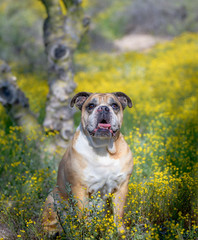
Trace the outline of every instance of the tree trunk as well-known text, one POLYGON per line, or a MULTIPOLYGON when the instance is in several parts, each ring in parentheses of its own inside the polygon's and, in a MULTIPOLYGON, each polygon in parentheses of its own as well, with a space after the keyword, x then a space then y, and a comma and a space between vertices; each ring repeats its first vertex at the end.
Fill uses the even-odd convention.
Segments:
MULTIPOLYGON (((56 130, 60 132, 60 134, 55 136, 53 140, 49 142, 47 149, 51 152, 55 152, 57 148, 65 148, 73 133, 73 110, 69 107, 70 97, 76 86, 73 80, 74 75, 72 66, 73 64, 73 54, 79 43, 83 34, 88 30, 90 19, 83 16, 83 12, 80 4, 80 0, 61 0, 67 12, 66 17, 61 11, 60 0, 41 0, 45 6, 48 17, 45 21, 44 26, 44 39, 45 47, 48 59, 49 87, 49 92, 46 107, 46 116, 43 125, 51 130, 56 130)), ((44 132, 42 127, 38 124, 37 119, 34 114, 30 111, 28 99, 22 91, 17 87, 16 78, 12 75, 10 67, 4 62, 0 60, 0 101, 6 109, 7 112, 15 123, 20 126, 22 126, 26 135, 30 133, 32 128, 36 129, 40 132, 44 132)))
POLYGON ((41 0, 45 6, 47 14, 48 15, 44 23, 44 41, 48 62, 48 72, 49 92, 46 107, 46 114, 43 125, 50 129, 59 131, 60 133, 56 141, 57 146, 66 147, 68 142, 73 134, 73 130, 74 126, 73 121, 73 117, 74 111, 69 106, 70 98, 74 91, 76 86, 73 80, 74 75, 73 68, 73 54, 79 43, 83 34, 88 30, 89 22, 89 18, 84 17, 82 9, 78 0, 62 0, 62 6, 64 6, 66 11, 66 15, 64 15, 60 5, 60 0, 41 0))
POLYGON ((39 125, 36 118, 32 112, 30 111, 29 106, 28 98, 26 98, 25 94, 18 88, 16 83, 16 79, 17 78, 12 75, 11 69, 4 61, 0 60, 0 102, 5 108, 8 114, 11 118, 17 125, 25 127, 24 128, 25 134, 28 135, 31 131, 32 128, 42 131, 42 129, 39 125))
MULTIPOLYGON (((55 155, 63 153, 63 149, 58 148, 59 152, 57 152, 56 136, 45 141, 41 143, 39 138, 45 134, 42 126, 38 124, 37 118, 31 111, 29 107, 29 103, 28 99, 25 95, 21 89, 19 89, 16 83, 16 77, 12 75, 11 68, 4 61, 0 60, 0 102, 5 108, 7 113, 15 124, 23 127, 23 134, 25 137, 30 136, 34 133, 38 140, 37 148, 41 151, 41 160, 45 158, 45 156, 43 153, 43 149, 46 149, 46 151, 52 159, 55 155)), ((58 162, 59 162, 59 158, 57 158, 58 162)))

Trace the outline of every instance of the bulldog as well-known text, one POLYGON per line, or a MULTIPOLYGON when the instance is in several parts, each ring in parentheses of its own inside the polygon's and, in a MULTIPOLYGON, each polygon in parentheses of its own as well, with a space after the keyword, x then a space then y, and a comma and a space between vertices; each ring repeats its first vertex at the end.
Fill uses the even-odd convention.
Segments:
MULTIPOLYGON (((91 195, 100 191, 101 198, 106 200, 110 193, 115 195, 112 199, 113 205, 113 211, 115 222, 118 225, 118 220, 123 218, 125 201, 128 191, 128 183, 132 172, 133 164, 132 154, 120 131, 123 120, 123 110, 127 107, 132 108, 132 101, 127 95, 121 92, 107 93, 96 93, 80 92, 73 97, 71 101, 71 107, 75 106, 81 110, 81 122, 62 160, 59 165, 57 180, 57 184, 52 193, 49 194, 46 201, 43 214, 43 223, 45 230, 51 233, 60 232, 61 230, 57 208, 58 203, 63 199, 68 203, 68 194, 66 190, 66 185, 70 184, 72 193, 77 200, 78 208, 83 210, 86 201, 91 195)), ((123 224, 117 228, 120 230, 125 230, 123 224)))

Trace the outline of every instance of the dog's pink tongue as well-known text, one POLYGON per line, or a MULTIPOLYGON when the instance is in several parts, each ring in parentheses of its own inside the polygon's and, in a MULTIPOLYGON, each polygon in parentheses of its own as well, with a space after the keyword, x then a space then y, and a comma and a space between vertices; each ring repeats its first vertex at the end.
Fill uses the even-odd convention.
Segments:
POLYGON ((110 129, 111 128, 111 124, 101 123, 99 123, 98 126, 98 128, 110 129))

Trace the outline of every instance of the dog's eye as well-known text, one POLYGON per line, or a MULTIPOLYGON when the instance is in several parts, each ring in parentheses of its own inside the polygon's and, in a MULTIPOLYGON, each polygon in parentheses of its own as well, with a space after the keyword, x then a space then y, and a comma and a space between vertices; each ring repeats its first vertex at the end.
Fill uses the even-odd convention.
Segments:
POLYGON ((88 110, 91 110, 95 108, 95 104, 89 104, 87 107, 88 110))
POLYGON ((119 107, 117 103, 113 103, 111 106, 114 110, 118 110, 119 108, 119 107))

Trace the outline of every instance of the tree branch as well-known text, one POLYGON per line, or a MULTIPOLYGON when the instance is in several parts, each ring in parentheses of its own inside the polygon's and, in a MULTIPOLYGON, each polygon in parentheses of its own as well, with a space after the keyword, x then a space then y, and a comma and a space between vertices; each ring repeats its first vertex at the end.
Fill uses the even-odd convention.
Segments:
MULTIPOLYGON (((36 133, 39 140, 41 136, 45 133, 42 126, 38 124, 36 116, 30 111, 28 99, 22 91, 22 90, 18 88, 16 82, 16 78, 12 74, 11 69, 4 61, 0 60, 0 103, 6 108, 7 114, 11 117, 12 121, 16 123, 16 125, 23 127, 23 132, 24 136, 30 136, 33 129, 36 133)), ((58 154, 57 152, 56 135, 52 138, 48 139, 42 143, 38 141, 37 147, 41 150, 41 159, 45 159, 45 155, 42 153, 44 148, 49 155, 50 153, 49 157, 53 158, 55 153, 58 154)), ((58 148, 61 155, 62 154, 62 150, 66 150, 58 148)), ((60 158, 58 156, 57 160, 60 158)))
POLYGON ((13 121, 19 126, 23 126, 26 133, 26 134, 30 133, 32 127, 37 128, 35 129, 41 130, 41 127, 39 126, 36 118, 29 108, 29 104, 28 100, 23 92, 17 87, 16 82, 16 77, 13 76, 10 68, 4 61, 0 60, 0 101, 13 121))

